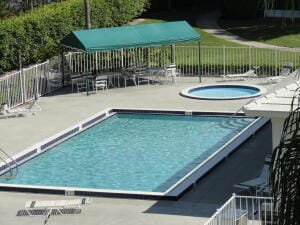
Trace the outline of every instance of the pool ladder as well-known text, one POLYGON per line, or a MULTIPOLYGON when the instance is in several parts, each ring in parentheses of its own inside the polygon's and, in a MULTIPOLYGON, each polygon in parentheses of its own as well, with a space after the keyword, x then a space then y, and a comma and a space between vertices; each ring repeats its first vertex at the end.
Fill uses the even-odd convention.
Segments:
POLYGON ((16 177, 18 173, 18 163, 10 156, 1 148, 0 149, 0 178, 9 179, 11 179, 16 177))

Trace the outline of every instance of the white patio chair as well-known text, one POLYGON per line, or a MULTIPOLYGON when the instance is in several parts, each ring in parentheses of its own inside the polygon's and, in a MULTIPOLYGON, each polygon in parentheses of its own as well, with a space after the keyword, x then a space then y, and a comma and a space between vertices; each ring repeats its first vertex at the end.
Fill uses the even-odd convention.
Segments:
POLYGON ((145 83, 150 84, 150 74, 148 70, 148 67, 146 66, 140 66, 135 69, 135 74, 137 77, 138 85, 145 83))
POLYGON ((81 82, 83 82, 83 79, 82 74, 71 74, 71 85, 72 91, 73 93, 74 85, 76 85, 81 82))
POLYGON ((108 81, 107 83, 108 77, 104 75, 99 75, 101 76, 97 76, 95 82, 94 86, 95 85, 94 89, 95 87, 95 91, 96 93, 98 89, 102 89, 103 91, 107 90, 105 91, 108 92, 108 81))
POLYGON ((251 69, 246 72, 241 74, 230 74, 220 76, 222 77, 224 81, 231 80, 245 80, 247 78, 256 78, 257 76, 254 69, 251 69))
POLYGON ((123 76, 125 85, 126 88, 127 86, 127 81, 130 80, 132 81, 135 86, 137 85, 136 80, 135 67, 129 67, 131 68, 123 69, 122 72, 123 76))
POLYGON ((166 83, 170 83, 172 84, 176 83, 176 79, 180 74, 179 69, 178 71, 175 64, 172 64, 167 66, 164 69, 159 72, 160 80, 160 82, 166 84, 166 83))

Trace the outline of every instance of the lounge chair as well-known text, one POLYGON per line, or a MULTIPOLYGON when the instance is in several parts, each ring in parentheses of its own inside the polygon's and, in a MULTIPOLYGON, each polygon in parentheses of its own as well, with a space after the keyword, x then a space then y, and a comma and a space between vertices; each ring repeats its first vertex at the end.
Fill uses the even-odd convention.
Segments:
POLYGON ((79 208, 83 205, 90 204, 92 201, 92 199, 88 197, 84 198, 68 200, 53 200, 27 201, 25 204, 25 209, 26 215, 31 216, 44 216, 46 217, 44 223, 45 225, 49 219, 51 215, 71 215, 78 214, 81 212, 79 208))
POLYGON ((277 75, 279 76, 270 77, 268 78, 268 82, 271 83, 278 83, 287 78, 288 76, 291 72, 293 64, 291 63, 284 63, 282 68, 279 74, 277 75))
POLYGON ((251 193, 253 192, 257 195, 260 191, 264 190, 264 191, 268 189, 269 179, 269 173, 270 157, 266 157, 264 166, 263 167, 259 176, 253 179, 234 185, 234 188, 245 190, 246 190, 251 193))
POLYGON ((255 74, 255 70, 253 69, 251 69, 246 72, 241 74, 229 74, 220 76, 226 81, 229 80, 245 80, 247 78, 254 78, 258 76, 255 74))
POLYGON ((31 103, 26 105, 25 107, 22 107, 14 109, 9 109, 8 110, 7 105, 2 107, 0 114, 0 118, 5 118, 18 117, 22 117, 30 115, 35 115, 36 112, 42 110, 40 106, 38 105, 37 100, 36 98, 35 100, 31 101, 31 103))

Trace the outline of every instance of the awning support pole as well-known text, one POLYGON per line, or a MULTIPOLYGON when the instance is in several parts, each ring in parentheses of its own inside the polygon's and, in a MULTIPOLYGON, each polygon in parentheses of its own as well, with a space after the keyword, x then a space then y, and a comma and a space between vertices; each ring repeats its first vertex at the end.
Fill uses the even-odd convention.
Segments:
POLYGON ((174 45, 171 45, 171 64, 174 64, 175 62, 175 54, 174 56, 175 52, 174 49, 174 45))

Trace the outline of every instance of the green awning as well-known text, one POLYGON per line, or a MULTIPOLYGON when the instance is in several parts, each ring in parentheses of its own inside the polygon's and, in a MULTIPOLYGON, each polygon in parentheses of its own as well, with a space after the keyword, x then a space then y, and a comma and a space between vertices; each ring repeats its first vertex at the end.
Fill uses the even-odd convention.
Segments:
POLYGON ((177 43, 195 41, 200 41, 200 35, 185 21, 179 21, 175 22, 159 23, 141 25, 127 26, 107 28, 73 31, 61 40, 61 45, 65 47, 72 48, 88 52, 130 48, 139 47, 170 45, 177 43))

